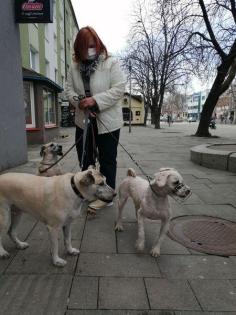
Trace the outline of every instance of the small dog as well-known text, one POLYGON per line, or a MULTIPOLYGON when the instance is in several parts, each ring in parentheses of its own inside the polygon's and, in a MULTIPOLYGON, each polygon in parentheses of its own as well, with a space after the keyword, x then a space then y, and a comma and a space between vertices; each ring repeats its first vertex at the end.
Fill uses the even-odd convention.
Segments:
POLYGON ((2 232, 6 225, 9 210, 11 210, 11 224, 8 233, 10 237, 19 249, 24 249, 28 247, 28 243, 20 241, 17 236, 16 227, 23 211, 31 214, 37 219, 45 223, 48 229, 51 242, 51 252, 53 264, 62 268, 67 262, 58 256, 58 234, 61 227, 63 229, 65 248, 69 254, 74 255, 79 254, 79 250, 72 247, 71 240, 71 222, 80 214, 80 210, 84 201, 90 202, 99 199, 106 202, 111 202, 116 194, 113 189, 106 184, 106 179, 99 171, 89 168, 88 170, 74 174, 69 173, 62 175, 50 177, 40 177, 36 175, 21 173, 8 173, 0 175, 0 258, 8 258, 9 254, 3 247, 1 239, 2 232))
POLYGON ((40 152, 40 156, 43 157, 43 158, 39 165, 37 175, 41 176, 45 176, 48 177, 58 175, 62 175, 61 167, 60 167, 59 163, 50 168, 48 168, 58 160, 58 156, 62 156, 63 154, 62 150, 62 146, 55 143, 51 142, 42 146, 40 152))
POLYGON ((118 215, 115 230, 119 231, 123 231, 122 220, 122 212, 128 197, 132 198, 135 206, 137 221, 138 219, 138 238, 136 244, 137 251, 144 251, 145 242, 144 219, 147 218, 153 220, 161 219, 161 225, 160 234, 151 251, 151 255, 155 257, 160 256, 160 249, 163 239, 168 231, 170 218, 171 218, 171 211, 168 199, 168 195, 173 196, 177 196, 183 199, 187 198, 191 193, 190 188, 183 183, 183 179, 179 173, 174 168, 161 168, 158 173, 154 174, 154 178, 150 183, 146 180, 140 177, 136 176, 134 169, 129 169, 127 173, 128 177, 124 179, 119 188, 118 215))

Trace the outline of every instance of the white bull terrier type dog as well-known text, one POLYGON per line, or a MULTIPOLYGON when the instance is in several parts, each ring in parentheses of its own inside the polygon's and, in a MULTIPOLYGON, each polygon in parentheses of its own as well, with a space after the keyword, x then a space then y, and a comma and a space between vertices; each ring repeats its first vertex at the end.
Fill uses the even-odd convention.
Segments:
POLYGON ((115 230, 119 231, 123 231, 122 220, 122 212, 128 197, 132 198, 135 206, 137 221, 138 219, 138 238, 136 242, 136 247, 138 251, 144 251, 145 242, 144 219, 147 218, 153 220, 161 220, 161 226, 160 233, 151 251, 151 255, 155 257, 159 256, 161 244, 169 228, 169 222, 171 218, 171 210, 168 198, 168 195, 173 197, 177 196, 178 198, 185 199, 191 194, 190 188, 184 184, 182 176, 173 168, 161 168, 158 173, 154 174, 154 178, 150 183, 146 180, 140 177, 138 177, 133 169, 128 169, 127 176, 123 181, 119 187, 118 217, 116 223, 115 230))
POLYGON ((74 174, 69 173, 62 175, 46 177, 22 173, 8 173, 0 175, 0 258, 8 258, 9 254, 3 247, 1 238, 4 227, 6 227, 8 212, 11 211, 11 224, 8 233, 10 237, 19 249, 24 249, 28 247, 28 243, 20 241, 17 236, 16 227, 23 211, 31 214, 47 226, 51 242, 51 252, 53 264, 62 268, 67 262, 58 256, 58 234, 60 229, 63 229, 65 247, 68 254, 75 255, 79 254, 79 250, 72 247, 71 240, 71 224, 74 219, 79 216, 82 203, 85 201, 91 202, 98 199, 107 202, 111 202, 116 194, 113 189, 106 184, 106 179, 99 171, 89 168, 88 170, 74 174))

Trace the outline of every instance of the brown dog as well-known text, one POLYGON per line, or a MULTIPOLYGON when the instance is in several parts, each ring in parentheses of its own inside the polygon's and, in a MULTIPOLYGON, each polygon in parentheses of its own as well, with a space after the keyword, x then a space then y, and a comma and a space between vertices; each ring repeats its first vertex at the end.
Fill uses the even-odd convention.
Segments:
POLYGON ((61 167, 60 167, 59 163, 50 168, 48 168, 58 160, 58 156, 62 156, 63 154, 62 150, 62 146, 57 144, 57 143, 50 142, 42 146, 40 151, 40 155, 42 158, 42 160, 39 165, 37 175, 41 176, 45 176, 48 177, 58 175, 62 175, 61 167))

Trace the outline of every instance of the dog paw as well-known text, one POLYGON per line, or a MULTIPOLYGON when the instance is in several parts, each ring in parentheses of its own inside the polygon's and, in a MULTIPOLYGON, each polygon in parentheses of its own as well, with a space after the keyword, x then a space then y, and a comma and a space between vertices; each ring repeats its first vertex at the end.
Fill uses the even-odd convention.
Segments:
POLYGON ((144 243, 145 242, 136 241, 136 245, 135 246, 137 250, 137 251, 142 252, 144 251, 144 246, 145 248, 144 243))
POLYGON ((154 248, 156 247, 152 248, 151 253, 150 251, 151 256, 156 257, 160 256, 160 248, 154 248))
POLYGON ((70 248, 72 249, 68 250, 68 254, 71 255, 75 256, 78 255, 79 255, 80 251, 81 250, 74 248, 70 248))
POLYGON ((114 231, 120 231, 118 232, 124 231, 124 229, 122 225, 123 224, 116 223, 118 224, 116 224, 114 229, 116 230, 114 231))
POLYGON ((22 250, 23 250, 29 247, 29 244, 26 242, 19 242, 18 244, 17 242, 16 248, 22 250))
POLYGON ((63 267, 68 263, 63 259, 59 258, 53 261, 54 266, 59 267, 63 267))
POLYGON ((1 250, 0 253, 0 258, 3 259, 7 259, 11 256, 10 255, 7 251, 3 250, 1 250))

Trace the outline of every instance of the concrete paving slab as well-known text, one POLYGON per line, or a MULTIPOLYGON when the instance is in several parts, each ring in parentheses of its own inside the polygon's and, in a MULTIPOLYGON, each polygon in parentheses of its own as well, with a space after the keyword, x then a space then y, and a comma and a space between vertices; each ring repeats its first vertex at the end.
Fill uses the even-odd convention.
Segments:
POLYGON ((4 275, 0 277, 0 300, 1 302, 0 315, 16 315, 20 314, 25 315, 48 315, 55 314, 62 315, 65 313, 67 306, 67 297, 69 293, 70 285, 72 277, 68 275, 39 275, 41 276, 33 275, 4 275))
POLYGON ((190 283, 202 307, 206 311, 236 311, 236 290, 231 283, 227 280, 191 280, 190 283))
POLYGON ((146 288, 147 286, 147 292, 150 303, 152 309, 180 310, 201 310, 197 300, 192 291, 187 281, 181 280, 157 279, 151 279, 145 278, 146 288))
POLYGON ((234 312, 208 312, 200 311, 202 312, 198 311, 175 311, 175 315, 233 315, 236 313, 234 312))
POLYGON ((87 252, 116 253, 116 238, 114 228, 114 221, 115 217, 113 214, 110 221, 110 213, 108 213, 111 209, 104 210, 103 209, 104 215, 101 214, 97 216, 92 220, 88 220, 85 227, 82 244, 81 248, 81 252, 87 252))
POLYGON ((97 309, 98 295, 98 278, 96 277, 74 277, 73 282, 70 294, 68 308, 71 309, 97 309))
POLYGON ((81 253, 79 258, 79 262, 77 268, 76 274, 87 276, 104 276, 131 277, 139 277, 140 275, 148 277, 160 277, 160 272, 155 259, 148 255, 138 254, 140 255, 126 254, 115 254, 81 253))
POLYGON ((227 220, 234 221, 236 222, 236 210, 233 206, 224 204, 220 205, 216 204, 205 204, 201 205, 185 205, 179 211, 179 208, 176 216, 183 215, 203 215, 217 217, 223 218, 227 220))
POLYGON ((171 279, 236 279, 236 270, 235 266, 229 258, 214 256, 184 255, 162 255, 157 259, 161 272, 162 276, 171 279))
MULTIPOLYGON (((117 232, 117 239, 118 253, 137 253, 137 250, 135 248, 135 244, 137 237, 137 223, 126 223, 122 225, 124 226, 124 232, 117 232)), ((145 248, 144 253, 148 255, 160 230, 160 223, 154 223, 151 221, 145 223, 145 231, 146 237, 145 248)), ((185 247, 178 243, 172 240, 167 236, 164 240, 162 244, 161 251, 162 254, 189 254, 189 251, 185 247)))
MULTIPOLYGON (((148 310, 73 310, 75 311, 70 310, 66 312, 66 315, 175 315, 175 313, 170 311, 160 311, 154 310, 156 311, 148 310)), ((202 314, 205 315, 205 314, 206 313, 202 314)), ((212 312, 211 315, 213 315, 212 312)))
MULTIPOLYGON (((63 248, 64 246, 61 242, 60 249, 59 253, 61 253, 61 257, 67 260, 67 265, 63 268, 56 267, 52 265, 50 251, 50 244, 48 240, 43 240, 33 241, 33 239, 30 243, 30 247, 24 250, 19 251, 5 271, 6 274, 73 274, 77 259, 77 256, 70 256, 66 254, 63 248)), ((73 244, 76 248, 76 240, 74 240, 73 244)))
POLYGON ((147 299, 145 287, 144 282, 142 278, 106 278, 100 278, 99 293, 99 308, 102 309, 149 309, 148 299, 147 299))
MULTIPOLYGON (((33 230, 30 234, 28 240, 44 240, 49 238, 48 233, 46 225, 40 222, 39 221, 33 230)), ((79 240, 81 241, 85 223, 85 219, 87 218, 83 217, 85 218, 78 219, 73 222, 72 225, 71 230, 72 228, 72 240, 79 240)), ((63 236, 62 229, 60 230, 59 239, 62 240, 63 240, 63 236)))

